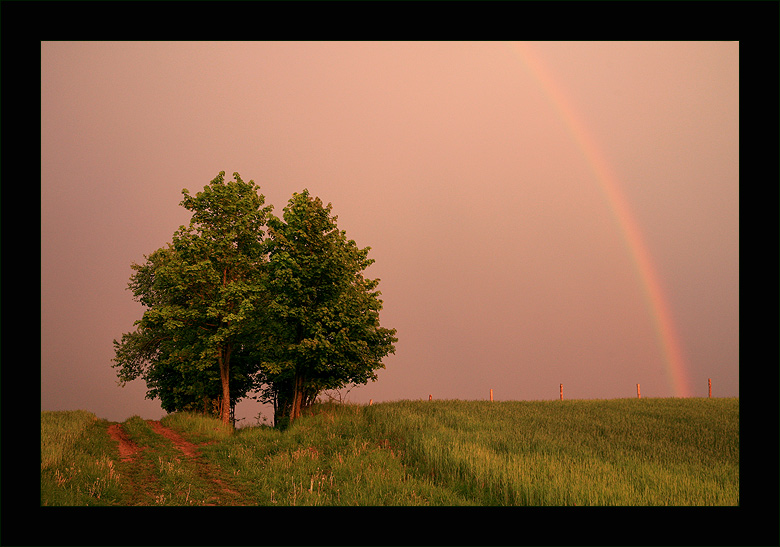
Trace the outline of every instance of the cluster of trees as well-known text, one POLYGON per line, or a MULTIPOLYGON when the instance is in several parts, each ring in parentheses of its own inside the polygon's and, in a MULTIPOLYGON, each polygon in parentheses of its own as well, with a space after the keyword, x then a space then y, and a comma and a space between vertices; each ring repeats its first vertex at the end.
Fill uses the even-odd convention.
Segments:
POLYGON ((395 350, 396 330, 380 327, 379 314, 383 304, 377 286, 380 279, 366 279, 362 272, 374 261, 368 258, 369 247, 361 249, 337 225, 330 206, 305 191, 294 194, 278 219, 253 181, 244 182, 238 173, 227 183, 222 172, 194 197, 184 188, 182 206, 193 213, 188 227, 182 226, 174 234, 171 243, 147 255, 143 264, 134 264, 129 286, 136 300, 146 308, 134 331, 123 334, 121 340, 114 340, 115 354, 112 366, 117 369, 120 385, 141 377, 147 384, 147 398, 160 400, 165 411, 194 410, 217 413, 227 425, 234 404, 250 395, 274 406, 274 424, 285 427, 323 391, 375 380, 383 358, 395 350))

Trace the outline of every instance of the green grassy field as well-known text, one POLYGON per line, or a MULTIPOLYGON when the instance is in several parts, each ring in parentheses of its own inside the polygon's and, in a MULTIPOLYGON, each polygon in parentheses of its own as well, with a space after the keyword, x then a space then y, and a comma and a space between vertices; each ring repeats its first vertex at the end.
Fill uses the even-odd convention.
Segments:
POLYGON ((120 482, 117 467, 118 454, 107 432, 108 422, 85 410, 55 412, 41 411, 41 505, 111 505, 123 502, 123 486, 120 482))
MULTIPOLYGON (((739 399, 690 399, 551 400, 547 401, 404 401, 365 405, 318 405, 284 432, 263 426, 242 428, 230 435, 217 421, 192 414, 170 414, 161 422, 198 446, 200 460, 197 467, 136 416, 122 424, 144 449, 138 457, 160 465, 146 465, 147 481, 158 494, 146 496, 145 504, 182 505, 202 503, 264 505, 523 505, 542 506, 601 505, 739 505, 739 399), (209 489, 197 468, 207 466, 222 486, 236 494, 220 502, 218 492, 209 489)), ((42 413, 42 504, 82 505, 91 503, 120 504, 139 503, 124 478, 128 470, 107 437, 107 422, 83 415, 69 417, 56 435, 52 434, 53 413, 42 413), (93 469, 81 479, 66 470, 75 468, 93 469), (96 499, 89 495, 89 484, 99 484, 102 490, 96 499)))

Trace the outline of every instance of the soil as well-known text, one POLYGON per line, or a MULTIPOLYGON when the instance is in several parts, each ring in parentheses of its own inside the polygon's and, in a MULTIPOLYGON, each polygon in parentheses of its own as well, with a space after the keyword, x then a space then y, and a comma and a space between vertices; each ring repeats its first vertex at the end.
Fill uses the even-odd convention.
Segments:
MULTIPOLYGON (((119 423, 108 426, 108 432, 112 439, 118 443, 121 464, 124 468, 126 480, 133 493, 131 505, 150 505, 155 504, 156 477, 151 465, 144 462, 139 454, 148 448, 139 446, 132 441, 119 423)), ((158 420, 147 420, 154 431, 170 440, 175 448, 181 452, 184 457, 196 463, 199 477, 211 485, 213 494, 203 505, 244 505, 246 501, 240 493, 230 488, 220 476, 219 471, 210 466, 200 453, 199 446, 186 440, 177 432, 162 425, 158 420)))
POLYGON ((109 426, 108 431, 111 437, 117 442, 121 461, 126 462, 132 459, 133 457, 140 449, 128 436, 120 424, 113 424, 109 426))

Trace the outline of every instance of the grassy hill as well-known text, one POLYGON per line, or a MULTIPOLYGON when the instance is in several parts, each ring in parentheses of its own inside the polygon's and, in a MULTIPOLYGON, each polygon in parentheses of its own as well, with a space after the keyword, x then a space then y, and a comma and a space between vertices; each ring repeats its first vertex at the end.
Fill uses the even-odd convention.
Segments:
POLYGON ((404 401, 365 405, 318 405, 284 433, 267 427, 242 428, 231 435, 215 420, 192 414, 171 414, 155 424, 133 417, 120 425, 138 450, 122 459, 108 432, 112 425, 85 411, 42 413, 41 505, 470 505, 739 505, 739 400, 690 398, 545 401, 404 401))

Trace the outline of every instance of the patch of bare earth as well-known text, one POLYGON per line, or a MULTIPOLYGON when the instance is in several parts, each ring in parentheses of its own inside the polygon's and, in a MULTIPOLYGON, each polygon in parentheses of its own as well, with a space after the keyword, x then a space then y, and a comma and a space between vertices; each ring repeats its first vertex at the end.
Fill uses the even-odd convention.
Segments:
POLYGON ((121 425, 117 423, 109 426, 108 432, 112 439, 117 442, 121 461, 125 462, 130 460, 140 449, 129 437, 125 432, 121 425))
POLYGON ((112 439, 117 442, 120 458, 119 472, 128 488, 133 494, 128 503, 132 505, 153 505, 155 498, 154 492, 157 481, 152 467, 139 456, 146 447, 141 447, 134 443, 123 429, 122 425, 117 423, 109 426, 108 432, 112 439))

